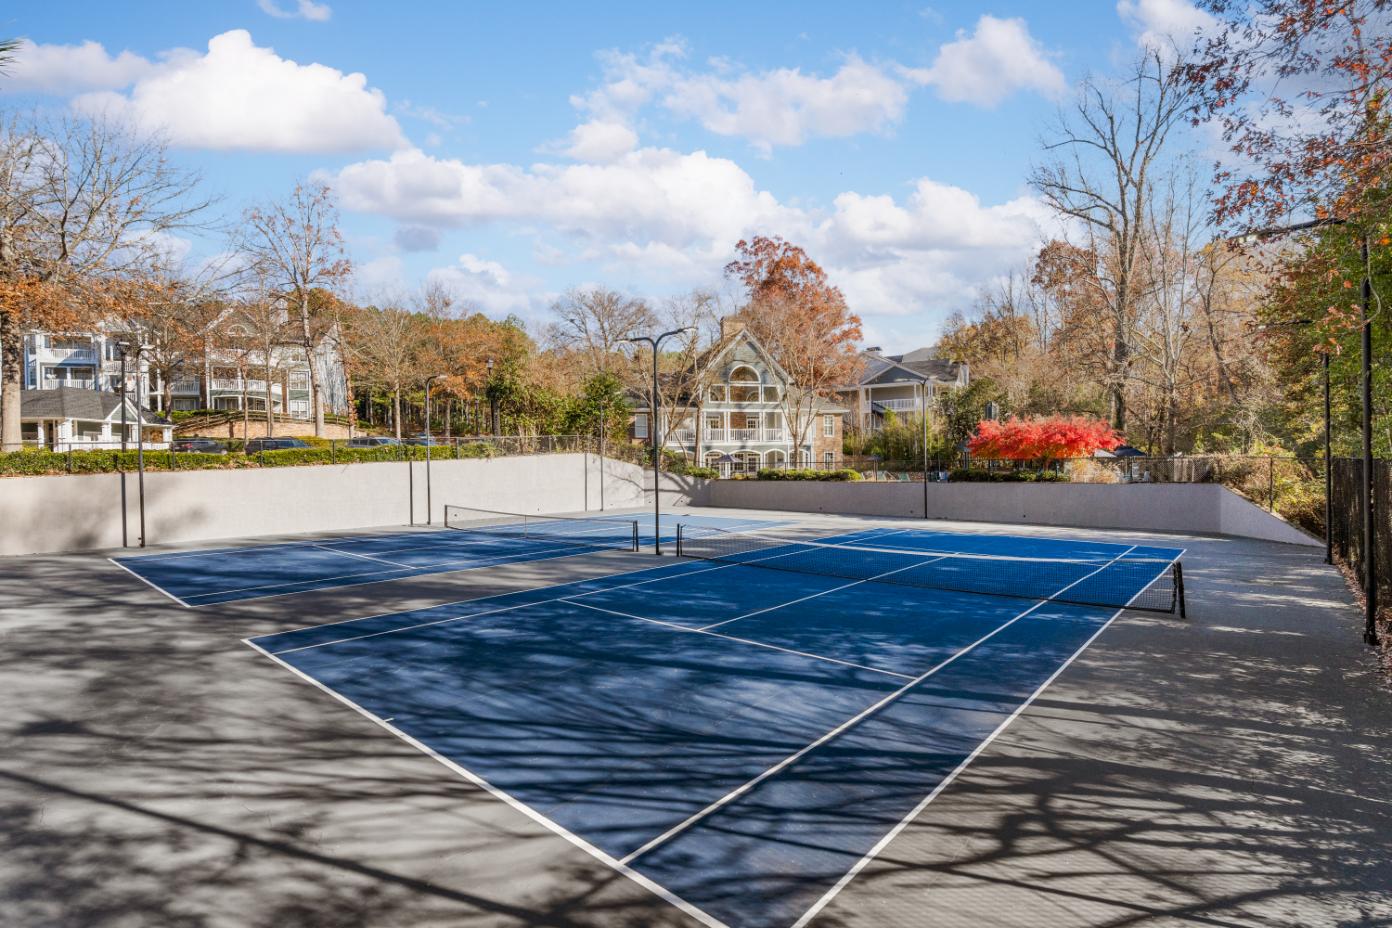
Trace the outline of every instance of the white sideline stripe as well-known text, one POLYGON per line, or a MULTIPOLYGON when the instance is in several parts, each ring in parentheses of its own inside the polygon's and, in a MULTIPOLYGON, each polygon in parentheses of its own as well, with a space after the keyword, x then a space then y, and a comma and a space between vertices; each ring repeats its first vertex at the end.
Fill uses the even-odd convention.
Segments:
MULTIPOLYGON (((624 857, 621 862, 626 864, 664 843, 747 792, 760 783, 788 767, 812 751, 881 709, 961 657, 1079 583, 1109 566, 1104 564, 1096 570, 1073 581, 1053 594, 1049 599, 1041 600, 908 682, 904 686, 863 710, 814 741, 715 801, 624 857)), ((1108 563, 1113 563, 1135 548, 1134 545, 1108 563)))
POLYGON ((701 629, 602 607, 572 599, 563 598, 558 601, 600 612, 653 624, 672 630, 702 635, 776 651, 902 679, 912 679, 909 675, 820 655, 733 636, 726 635, 701 629))
POLYGON ((193 608, 188 603, 144 577, 129 568, 113 557, 109 557, 108 560, 116 566, 122 569, 143 583, 186 608, 193 608))
POLYGON ((565 840, 654 894, 664 901, 710 928, 731 928, 719 920, 565 828, 461 765, 445 757, 424 743, 405 733, 329 687, 255 644, 251 639, 243 639, 243 643, 350 708, 365 718, 394 735, 458 775, 489 793, 565 840))
MULTIPOLYGON (((738 566, 734 564, 718 564, 707 569, 665 574, 661 576, 626 584, 622 584, 601 589, 574 593, 466 614, 390 629, 277 651, 274 653, 283 654, 414 630, 522 608, 526 606, 538 606, 560 601, 572 601, 581 597, 663 581, 738 566)), ((370 615, 338 622, 300 628, 258 637, 270 638, 302 631, 399 614, 395 612, 370 615)), ((483 602, 489 599, 516 595, 529 590, 520 590, 495 597, 483 597, 472 600, 462 600, 457 603, 483 602)), ((631 572, 629 576, 676 566, 681 562, 631 572)), ((556 588, 591 582, 593 580, 584 580, 551 585, 556 588)), ((446 603, 432 608, 442 608, 456 603, 446 603)), ((531 589, 545 589, 549 587, 543 586, 531 589)), ((691 630, 687 626, 675 626, 691 630)), ((625 576, 621 573, 612 576, 625 576)), ((772 557, 786 556, 781 554, 772 557)))
POLYGON ((348 551, 340 550, 321 544, 316 544, 312 547, 338 555, 357 558, 410 570, 415 570, 424 569, 381 558, 348 551))
MULTIPOLYGON (((915 819, 1020 715, 1129 607, 1131 603, 1164 574, 1162 570, 1156 577, 1147 583, 1090 636, 1044 681, 920 802, 868 851, 789 928, 802 928, 828 904, 915 819)), ((1178 554, 1171 560, 1171 564, 1180 559, 1187 549, 1180 549, 1178 554)))

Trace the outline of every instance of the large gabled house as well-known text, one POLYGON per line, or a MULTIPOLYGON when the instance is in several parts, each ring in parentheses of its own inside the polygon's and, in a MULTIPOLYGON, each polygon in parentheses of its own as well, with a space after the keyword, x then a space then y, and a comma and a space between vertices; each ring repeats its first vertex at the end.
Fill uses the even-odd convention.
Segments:
POLYGON ((935 400, 943 391, 967 386, 969 382, 969 369, 967 364, 938 358, 932 348, 922 348, 900 355, 886 355, 877 347, 869 347, 862 352, 864 363, 861 375, 856 383, 843 386, 837 390, 843 404, 849 409, 848 426, 863 431, 876 431, 883 427, 887 414, 899 416, 917 416, 925 407, 931 412, 935 407, 935 400))
MULTIPOLYGON (((724 474, 751 473, 761 467, 832 464, 842 457, 842 421, 847 410, 833 401, 817 400, 806 404, 813 420, 799 444, 797 423, 788 423, 788 391, 798 387, 753 334, 738 319, 722 319, 720 341, 701 355, 689 381, 700 385, 700 396, 684 395, 678 398, 678 410, 663 409, 660 436, 664 449, 680 454, 693 464, 712 467, 724 474)), ((637 443, 651 442, 652 414, 645 398, 629 395, 633 411, 629 435, 637 443)))

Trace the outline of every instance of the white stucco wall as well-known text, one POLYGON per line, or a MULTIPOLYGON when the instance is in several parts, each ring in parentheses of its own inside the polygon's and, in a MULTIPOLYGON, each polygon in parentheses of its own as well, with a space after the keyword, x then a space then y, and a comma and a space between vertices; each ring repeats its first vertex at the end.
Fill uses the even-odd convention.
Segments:
MULTIPOLYGON (((147 540, 150 544, 399 525, 426 520, 425 466, 415 461, 410 479, 404 461, 220 471, 152 472, 145 475, 147 540)), ((120 478, 117 474, 0 478, 0 555, 115 548, 121 544, 120 478)), ((431 505, 434 521, 442 521, 444 504, 469 505, 511 512, 567 512, 599 509, 601 496, 599 458, 578 453, 480 460, 436 461, 431 464, 431 505)), ((643 473, 636 466, 610 459, 605 462, 604 504, 608 509, 641 506, 645 500, 643 473)), ((127 510, 132 544, 138 537, 137 479, 127 474, 127 510)))
MULTIPOLYGON (((1320 545, 1319 541, 1217 484, 1125 484, 929 483, 928 488, 928 517, 936 519, 1233 535, 1304 545, 1320 545)), ((699 502, 710 506, 900 517, 922 517, 924 510, 924 485, 920 483, 863 483, 732 481, 710 481, 699 502)))

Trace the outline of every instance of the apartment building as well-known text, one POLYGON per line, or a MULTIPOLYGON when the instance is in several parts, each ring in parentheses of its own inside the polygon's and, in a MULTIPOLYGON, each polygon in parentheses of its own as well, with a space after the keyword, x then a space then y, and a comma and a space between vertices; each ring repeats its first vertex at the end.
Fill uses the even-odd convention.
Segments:
MULTIPOLYGON (((202 409, 240 411, 244 401, 251 411, 265 412, 268 395, 273 411, 305 420, 313 416, 309 368, 301 348, 288 346, 272 349, 269 381, 264 360, 257 356, 239 365, 229 352, 210 349, 184 367, 170 385, 169 409, 164 408, 164 385, 143 357, 127 356, 127 388, 133 395, 138 388, 143 407, 164 413, 202 409)), ((120 339, 112 333, 98 331, 82 334, 33 333, 25 337, 25 390, 79 389, 114 393, 120 390, 120 339)), ((326 413, 346 413, 349 404, 348 387, 343 363, 332 339, 324 339, 317 350, 326 413)))
POLYGON ((964 387, 969 383, 969 369, 967 364, 938 358, 932 348, 921 348, 901 355, 885 355, 880 347, 869 347, 862 352, 864 364, 858 381, 839 388, 837 393, 848 410, 848 426, 864 431, 876 431, 883 427, 886 415, 892 413, 898 416, 918 416, 925 407, 931 415, 937 397, 946 390, 964 387))
MULTIPOLYGON (((833 463, 841 457, 842 424, 846 408, 822 399, 811 404, 812 421, 805 430, 786 420, 791 407, 787 392, 798 388, 753 334, 735 319, 724 319, 720 342, 702 355, 688 380, 700 385, 700 396, 679 396, 676 410, 663 409, 660 434, 664 448, 681 454, 695 464, 713 467, 725 474, 751 473, 761 467, 833 463)), ((633 413, 629 433, 636 443, 650 442, 651 412, 644 399, 630 396, 633 413)))

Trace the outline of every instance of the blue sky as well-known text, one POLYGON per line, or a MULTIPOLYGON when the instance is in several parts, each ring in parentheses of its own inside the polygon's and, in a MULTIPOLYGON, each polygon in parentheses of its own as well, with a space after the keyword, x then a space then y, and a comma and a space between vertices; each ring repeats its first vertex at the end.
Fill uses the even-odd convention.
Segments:
MULTIPOLYGON (((932 341, 943 319, 1028 258, 1052 222, 1024 183, 1042 132, 1079 77, 1114 73, 1153 36, 1182 34, 1204 23, 1187 0, 1097 0, 1074 3, 710 3, 500 4, 287 0, 96 2, 10 2, 0 16, 0 33, 29 39, 0 94, 0 107, 99 112, 167 136, 180 163, 202 172, 226 214, 287 193, 298 177, 322 179, 339 195, 357 294, 405 293, 427 279, 441 279, 478 310, 543 322, 550 302, 568 287, 601 283, 658 300, 699 286, 729 292, 719 273, 740 236, 781 235, 802 245, 823 264, 865 322, 867 341, 898 351, 932 341)), ((188 242, 191 264, 222 249, 216 236, 188 242)))

